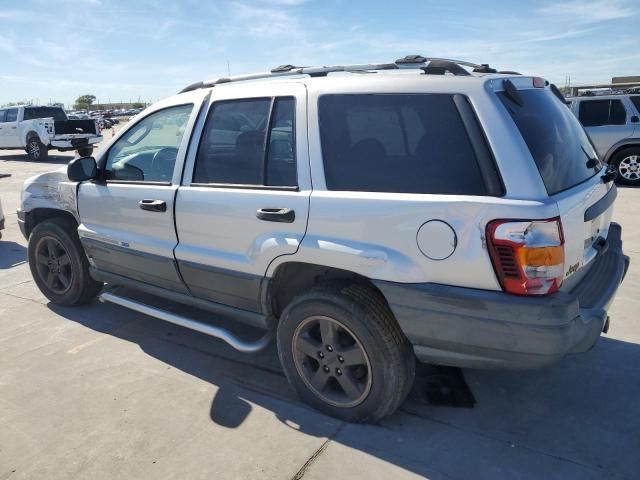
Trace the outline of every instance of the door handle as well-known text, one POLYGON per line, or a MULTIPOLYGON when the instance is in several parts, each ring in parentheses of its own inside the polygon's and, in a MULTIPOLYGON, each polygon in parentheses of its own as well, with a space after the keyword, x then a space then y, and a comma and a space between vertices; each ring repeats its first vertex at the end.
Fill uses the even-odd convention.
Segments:
POLYGON ((290 223, 294 222, 295 218, 295 211, 289 208, 262 208, 257 210, 256 217, 261 220, 268 221, 286 223, 290 223))
POLYGON ((138 204, 140 209, 149 211, 158 212, 166 212, 167 208, 166 202, 161 200, 143 199, 138 204))

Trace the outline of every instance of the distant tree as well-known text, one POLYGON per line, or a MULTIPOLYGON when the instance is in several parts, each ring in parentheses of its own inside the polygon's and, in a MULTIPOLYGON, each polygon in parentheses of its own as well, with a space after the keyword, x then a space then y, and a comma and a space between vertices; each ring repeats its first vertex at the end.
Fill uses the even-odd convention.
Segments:
POLYGON ((132 104, 132 108, 137 109, 141 109, 146 107, 146 105, 142 103, 138 102, 132 104))
POLYGON ((96 100, 96 96, 88 94, 87 95, 83 95, 77 98, 74 104, 74 110, 89 110, 91 106, 96 100))

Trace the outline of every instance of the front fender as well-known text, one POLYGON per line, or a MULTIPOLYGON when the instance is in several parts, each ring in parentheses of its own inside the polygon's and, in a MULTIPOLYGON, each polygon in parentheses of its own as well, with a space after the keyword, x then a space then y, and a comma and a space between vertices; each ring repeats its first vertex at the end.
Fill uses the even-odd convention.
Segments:
POLYGON ((77 205, 77 193, 78 183, 69 181, 66 172, 66 166, 57 170, 32 177, 26 180, 22 190, 20 210, 25 214, 37 209, 41 208, 61 210, 72 214, 78 223, 80 223, 77 205))

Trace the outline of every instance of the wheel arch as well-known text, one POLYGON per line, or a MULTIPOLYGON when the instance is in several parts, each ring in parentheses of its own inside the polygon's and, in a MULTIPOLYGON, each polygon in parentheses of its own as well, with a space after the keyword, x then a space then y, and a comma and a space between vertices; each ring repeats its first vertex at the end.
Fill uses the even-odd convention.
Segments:
POLYGON ((64 210, 53 208, 46 208, 42 207, 40 208, 36 208, 30 211, 25 214, 25 232, 27 239, 29 237, 36 226, 44 221, 56 218, 57 219, 65 219, 73 223, 77 228, 78 224, 77 220, 73 214, 64 210))
POLYGON ((365 286, 378 293, 386 303, 385 295, 374 285, 371 279, 356 272, 329 266, 297 261, 282 262, 277 266, 270 277, 265 277, 261 295, 263 309, 278 318, 289 303, 299 295, 317 286, 344 283, 356 283, 365 286))
POLYGON ((620 142, 619 142, 612 147, 610 149, 605 156, 605 162, 610 163, 614 156, 623 150, 630 148, 640 148, 640 139, 626 139, 620 142))

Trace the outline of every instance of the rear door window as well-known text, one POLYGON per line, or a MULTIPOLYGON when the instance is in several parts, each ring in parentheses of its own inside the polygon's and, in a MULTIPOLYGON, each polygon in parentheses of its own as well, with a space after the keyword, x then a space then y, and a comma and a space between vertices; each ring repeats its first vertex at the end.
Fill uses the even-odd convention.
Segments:
POLYGON ((640 113, 640 96, 631 96, 630 98, 638 113, 640 113))
POLYGON ((226 185, 243 185, 285 187, 296 187, 297 181, 295 151, 294 122, 295 100, 291 97, 280 97, 276 98, 261 98, 221 101, 215 103, 208 117, 200 143, 192 183, 226 185))
POLYGON ((626 112, 621 100, 617 99, 611 100, 581 100, 579 108, 579 118, 584 127, 591 127, 609 125, 624 125, 626 122, 626 112))
POLYGON ((361 94, 357 95, 325 95, 319 98, 319 120, 326 185, 329 190, 437 194, 487 195, 488 190, 480 170, 474 149, 452 96, 448 94, 361 94))
MULTIPOLYGON (((587 168, 587 161, 591 158, 597 159, 597 155, 581 124, 567 107, 549 89, 520 89, 521 104, 516 103, 506 92, 499 92, 497 95, 513 119, 528 147, 539 171, 549 195, 561 192, 587 180, 595 175, 600 169, 599 161, 594 168, 587 168)), ((599 104, 590 111, 600 114, 602 106, 599 104)))
POLYGON ((4 122, 15 122, 17 121, 18 113, 18 109, 9 109, 6 111, 5 118, 4 122))

